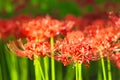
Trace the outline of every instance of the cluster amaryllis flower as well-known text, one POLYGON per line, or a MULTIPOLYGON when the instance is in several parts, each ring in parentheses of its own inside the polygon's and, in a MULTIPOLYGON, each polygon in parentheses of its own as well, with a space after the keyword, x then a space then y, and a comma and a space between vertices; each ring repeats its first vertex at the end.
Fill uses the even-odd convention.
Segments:
POLYGON ((114 32, 116 32, 116 35, 115 33, 112 43, 111 41, 111 46, 109 50, 110 53, 112 53, 111 58, 112 61, 116 64, 119 69, 120 69, 120 17, 113 15, 115 16, 112 15, 111 17, 113 25, 114 25, 113 28, 114 28, 114 32))
POLYGON ((21 24, 21 28, 20 29, 22 30, 20 30, 23 35, 26 39, 26 43, 24 44, 23 45, 22 41, 12 42, 7 45, 12 47, 11 50, 17 54, 17 55, 23 57, 21 56, 25 56, 31 59, 33 59, 34 54, 35 55, 40 56, 45 56, 47 55, 51 57, 50 54, 51 51, 49 39, 52 37, 56 37, 56 36, 61 34, 61 35, 66 33, 67 31, 71 30, 74 24, 74 22, 72 21, 62 21, 55 19, 50 18, 52 17, 47 16, 45 17, 37 17, 28 21, 25 22, 21 24), (17 43, 21 43, 19 45, 15 44, 17 43), (21 48, 23 49, 19 49, 19 47, 21 48))
POLYGON ((81 25, 83 24, 81 23, 86 21, 86 17, 85 19, 81 18, 78 18, 72 15, 68 15, 65 19, 66 20, 60 20, 54 19, 49 16, 43 17, 38 17, 27 20, 23 20, 22 22, 21 18, 18 18, 18 21, 20 21, 16 23, 21 25, 20 30, 20 34, 21 32, 25 39, 26 37, 26 43, 23 44, 22 40, 19 40, 15 42, 10 42, 8 45, 13 52, 17 55, 22 57, 26 57, 25 56, 31 59, 34 59, 34 55, 40 56, 45 57, 43 56, 54 57, 55 60, 62 62, 65 66, 70 64, 73 63, 90 63, 90 61, 96 61, 104 57, 104 58, 108 58, 111 60, 119 67, 119 62, 120 42, 120 20, 119 16, 113 15, 109 18, 111 19, 105 18, 96 18, 91 20, 93 21, 88 21, 89 23, 84 24, 86 25, 81 25), (51 55, 51 47, 50 38, 53 37, 55 38, 54 45, 54 53, 55 54, 51 55), (81 26, 85 28, 81 29, 80 28, 81 26))
POLYGON ((8 44, 8 48, 10 48, 10 50, 16 54, 18 56, 23 57, 27 57, 32 60, 34 57, 34 55, 43 56, 41 57, 47 56, 45 55, 51 52, 50 49, 50 44, 47 42, 39 42, 31 41, 24 44, 22 42, 20 38, 17 42, 11 42, 8 44))
POLYGON ((67 65, 71 63, 71 62, 75 63, 77 62, 81 63, 90 62, 88 61, 92 60, 92 49, 88 42, 85 38, 83 32, 79 31, 75 31, 71 32, 67 33, 67 34, 63 41, 57 41, 55 47, 55 54, 56 52, 55 59, 62 62, 63 62, 64 65, 67 65))
POLYGON ((22 23, 27 21, 31 19, 31 17, 23 15, 19 16, 18 16, 14 18, 10 19, 0 19, 0 39, 5 39, 11 35, 13 35, 18 38, 18 37, 22 37, 23 35, 21 33, 21 25, 22 23))
POLYGON ((72 21, 62 21, 55 19, 50 18, 52 17, 46 16, 45 18, 43 17, 38 17, 34 19, 32 19, 32 20, 28 22, 23 24, 22 29, 23 36, 24 34, 28 39, 29 40, 39 40, 43 41, 49 39, 51 37, 53 37, 60 34, 64 34, 65 32, 70 30, 70 28, 71 30, 74 24, 74 22, 72 21))
POLYGON ((114 54, 118 49, 120 52, 120 47, 118 46, 119 42, 118 41, 120 37, 120 34, 119 17, 116 18, 118 19, 112 18, 117 21, 115 21, 113 22, 109 20, 101 19, 97 21, 95 19, 95 21, 93 20, 92 24, 85 27, 86 28, 82 31, 75 31, 68 33, 62 41, 60 40, 56 41, 55 50, 56 53, 55 58, 57 60, 63 62, 64 65, 67 65, 73 62, 78 62, 83 63, 91 61, 95 61, 101 59, 103 57, 111 59, 109 60, 114 60, 118 67, 119 67, 117 63, 119 59, 116 59, 116 60, 112 57, 116 57, 116 56, 118 52, 115 54, 114 54), (102 22, 105 21, 104 23, 102 22), (100 24, 99 22, 100 20, 100 24), (98 23, 95 23, 96 22, 98 23))

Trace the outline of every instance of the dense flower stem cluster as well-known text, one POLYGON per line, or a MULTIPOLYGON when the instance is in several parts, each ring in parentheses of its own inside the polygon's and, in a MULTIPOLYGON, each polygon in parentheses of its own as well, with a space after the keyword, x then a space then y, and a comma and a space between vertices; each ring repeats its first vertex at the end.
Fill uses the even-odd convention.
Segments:
POLYGON ((111 60, 120 68, 120 42, 120 17, 116 15, 112 14, 110 14, 108 19, 106 16, 101 18, 97 17, 98 18, 91 19, 86 21, 86 17, 80 18, 78 18, 72 15, 70 15, 66 16, 64 20, 60 20, 54 19, 48 16, 44 17, 36 17, 36 18, 25 16, 21 16, 13 19, 7 20, 0 20, 0 25, 2 26, 0 30, 0 38, 3 39, 9 36, 9 34, 15 35, 18 38, 22 38, 18 40, 19 41, 9 43, 8 46, 11 50, 15 52, 16 55, 23 57, 27 57, 34 60, 33 55, 43 56, 54 57, 55 60, 62 62, 65 66, 72 63, 87 63, 87 64, 91 61, 96 61, 102 58, 107 58, 111 60), (55 41, 54 42, 54 48, 51 52, 50 39, 52 37, 54 37, 55 41), (26 38, 26 43, 23 44, 22 39, 26 38), (54 55, 51 56, 51 53, 54 49, 54 55))

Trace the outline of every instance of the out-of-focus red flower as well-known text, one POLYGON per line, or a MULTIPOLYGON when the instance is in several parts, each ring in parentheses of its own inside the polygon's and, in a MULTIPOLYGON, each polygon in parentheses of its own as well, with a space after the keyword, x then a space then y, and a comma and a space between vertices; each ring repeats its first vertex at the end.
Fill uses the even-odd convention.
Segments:
POLYGON ((23 57, 27 57, 31 59, 33 59, 33 55, 41 56, 43 57, 47 55, 47 56, 51 57, 51 52, 50 43, 49 41, 50 37, 55 37, 54 55, 54 59, 61 62, 65 65, 67 65, 71 63, 77 63, 75 62, 84 63, 88 63, 88 65, 90 61, 94 61, 98 60, 102 57, 109 57, 109 59, 113 60, 118 67, 120 68, 119 51, 120 53, 120 18, 117 16, 113 14, 109 15, 110 19, 104 16, 98 16, 98 14, 97 14, 90 16, 88 14, 88 17, 83 17, 83 19, 76 18, 75 16, 71 15, 66 16, 65 20, 61 21, 56 19, 52 19, 52 18, 48 16, 44 17, 38 17, 33 19, 33 18, 25 16, 20 16, 13 18, 9 20, 4 20, 0 19, 0 28, 1 26, 0 33, 0 38, 6 38, 11 34, 18 38, 22 38, 23 37, 27 39, 27 43, 23 44, 21 40, 19 40, 16 42, 9 42, 8 47, 17 55, 23 57), (79 28, 80 26, 84 27, 84 29, 80 31, 79 28), (83 24, 80 23, 84 22, 83 23, 83 24))
POLYGON ((12 35, 17 38, 20 38, 24 36, 21 34, 21 31, 22 25, 25 21, 26 22, 31 19, 31 17, 25 16, 17 16, 17 17, 10 19, 7 20, 6 18, 6 20, 2 19, 0 21, 0 26, 1 30, 0 28, 1 39, 5 39, 9 37, 11 35, 12 35))
POLYGON ((120 53, 115 53, 117 54, 113 54, 112 59, 118 68, 120 69, 120 53))
POLYGON ((24 4, 20 4, 19 6, 18 4, 14 10, 14 12, 19 12, 25 8, 27 6, 24 4))
POLYGON ((83 40, 84 38, 84 34, 80 31, 74 31, 72 32, 68 32, 64 40, 69 44, 69 43, 72 44, 77 43, 83 40))
POLYGON ((119 3, 112 2, 108 2, 104 4, 104 7, 106 7, 106 9, 113 10, 113 11, 118 10, 115 8, 119 8, 120 10, 119 5, 119 3))
POLYGON ((73 21, 74 23, 74 27, 72 27, 76 29, 79 30, 77 29, 83 30, 84 28, 85 27, 81 27, 81 23, 82 25, 81 20, 80 18, 75 16, 76 15, 68 14, 65 18, 66 21, 73 21))
POLYGON ((53 19, 48 16, 44 17, 46 18, 39 17, 32 20, 28 22, 23 24, 23 28, 22 31, 23 35, 24 35, 30 40, 39 40, 43 41, 51 37, 53 37, 62 33, 69 30, 70 28, 71 30, 71 26, 72 27, 74 23, 71 21, 66 22, 57 20, 55 19, 53 19))
POLYGON ((47 42, 33 42, 35 41, 28 42, 25 44, 22 43, 21 40, 19 40, 15 43, 16 42, 10 42, 8 45, 9 49, 13 52, 18 56, 23 57, 27 57, 31 59, 33 59, 33 55, 43 56, 41 57, 43 57, 47 55, 51 52, 50 49, 50 44, 47 42))
POLYGON ((104 28, 102 24, 102 26, 98 24, 99 25, 92 25, 86 26, 84 32, 85 36, 90 37, 95 37, 96 34, 100 32, 100 30, 104 28))
POLYGON ((14 33, 14 30, 16 26, 14 22, 11 20, 1 20, 0 23, 0 29, 1 27, 0 31, 2 39, 4 39, 10 36, 10 34, 14 33))

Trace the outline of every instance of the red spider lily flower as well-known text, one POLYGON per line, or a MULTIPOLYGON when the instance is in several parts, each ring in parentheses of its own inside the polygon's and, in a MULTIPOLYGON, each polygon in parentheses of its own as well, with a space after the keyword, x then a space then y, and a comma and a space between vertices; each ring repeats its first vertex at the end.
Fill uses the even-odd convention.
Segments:
POLYGON ((53 37, 60 34, 61 33, 69 30, 69 27, 73 26, 73 22, 65 22, 54 19, 52 19, 48 16, 44 17, 46 18, 39 17, 28 22, 23 24, 23 28, 22 33, 30 40, 39 40, 43 41, 49 39, 47 38, 53 37))
POLYGON ((97 26, 101 26, 102 27, 103 26, 104 28, 107 22, 107 20, 103 19, 97 19, 93 21, 92 24, 93 25, 97 26))
POLYGON ((57 56, 54 56, 58 59, 57 60, 62 62, 65 66, 71 63, 72 62, 77 63, 75 62, 83 63, 87 63, 85 62, 89 63, 89 61, 93 59, 92 54, 92 50, 90 46, 88 46, 90 45, 85 42, 84 44, 84 41, 81 42, 73 44, 67 44, 69 43, 65 44, 61 44, 63 45, 61 48, 61 52, 60 50, 61 54, 60 52, 57 56))
POLYGON ((77 43, 83 40, 84 38, 84 34, 80 31, 75 31, 71 32, 68 32, 65 38, 65 41, 71 44, 77 43))
POLYGON ((115 22, 115 23, 119 28, 120 26, 120 19, 119 17, 118 21, 115 22))
POLYGON ((98 34, 96 34, 95 38, 98 39, 108 40, 110 42, 113 40, 111 39, 115 37, 114 36, 116 33, 114 29, 115 28, 109 27, 107 28, 105 28, 101 30, 100 31, 98 34))
POLYGON ((76 29, 79 30, 77 29, 83 30, 85 28, 80 26, 82 25, 81 20, 80 18, 75 16, 71 14, 69 14, 65 17, 65 21, 73 21, 74 23, 74 27, 72 27, 76 29))
POLYGON ((23 57, 27 57, 31 59, 33 59, 33 55, 36 55, 44 57, 45 56, 48 54, 50 54, 51 50, 50 52, 50 44, 47 42, 33 42, 35 41, 28 42, 25 44, 22 43, 21 40, 20 41, 19 39, 17 43, 13 42, 11 42, 8 44, 8 48, 18 56, 23 57))
POLYGON ((77 43, 79 44, 74 46, 76 47, 73 48, 72 56, 73 54, 72 60, 74 60, 75 62, 84 63, 88 62, 89 64, 89 62, 92 58, 92 54, 91 50, 92 50, 91 46, 86 42, 88 41, 83 40, 81 43, 77 43), (76 60, 77 60, 78 61, 76 61, 76 60))
POLYGON ((84 32, 85 36, 90 37, 95 37, 96 34, 100 32, 100 30, 104 28, 103 26, 99 25, 90 25, 86 27, 85 28, 84 32))
MULTIPOLYGON (((117 39, 119 40, 114 41, 111 45, 110 51, 112 52, 112 55, 110 56, 111 60, 112 60, 116 63, 120 61, 119 59, 120 57, 120 52, 119 54, 120 50, 120 38, 117 39)), ((120 69, 120 66, 119 67, 120 69)))
MULTIPOLYGON (((114 37, 116 33, 112 27, 107 27, 109 28, 105 28, 101 30, 96 34, 95 35, 92 39, 91 44, 91 46, 97 49, 99 51, 97 52, 103 51, 110 48, 111 46, 111 44, 110 44, 113 40, 114 37)), ((106 55, 104 52, 102 55, 106 55)))
POLYGON ((77 62, 82 63, 89 62, 90 59, 91 61, 92 56, 91 58, 92 53, 91 50, 92 50, 90 46, 87 42, 88 41, 84 39, 84 34, 80 31, 75 31, 71 32, 70 34, 70 31, 62 42, 59 42, 58 40, 58 45, 57 43, 55 47, 56 49, 55 54, 56 52, 55 59, 62 62, 65 66, 71 63, 72 62, 77 62))
POLYGON ((120 69, 120 53, 117 53, 113 55, 111 59, 112 59, 118 68, 120 69))
POLYGON ((0 23, 0 29, 1 27, 0 31, 2 39, 5 39, 10 36, 10 34, 14 33, 14 30, 16 26, 12 20, 1 20, 0 23))
POLYGON ((111 11, 110 13, 109 11, 109 18, 111 22, 112 26, 118 26, 116 27, 120 26, 120 19, 119 14, 115 13, 111 11))
POLYGON ((21 28, 23 22, 26 22, 31 18, 27 16, 17 16, 17 17, 7 20, 5 20, 1 19, 0 22, 0 27, 1 29, 0 30, 1 38, 4 39, 8 38, 10 35, 13 35, 17 38, 23 37, 22 33, 21 35, 21 30, 22 26, 21 28))

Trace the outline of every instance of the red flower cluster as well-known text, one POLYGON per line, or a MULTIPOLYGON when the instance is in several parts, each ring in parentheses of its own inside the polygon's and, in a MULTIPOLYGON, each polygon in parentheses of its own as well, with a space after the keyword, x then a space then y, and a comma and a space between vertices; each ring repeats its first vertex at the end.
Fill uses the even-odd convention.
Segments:
POLYGON ((55 52, 57 55, 56 54, 55 59, 59 60, 59 61, 63 62, 64 65, 67 65, 71 63, 72 62, 77 62, 81 63, 85 62, 89 62, 89 60, 92 60, 92 52, 91 54, 92 49, 88 42, 85 38, 83 33, 80 31, 74 31, 67 34, 67 35, 62 42, 57 42, 55 46, 55 52))
POLYGON ((31 17, 23 15, 21 16, 20 16, 10 19, 11 20, 0 19, 0 39, 5 39, 9 37, 11 35, 13 35, 18 38, 18 37, 22 37, 23 35, 22 36, 21 31, 22 23, 26 22, 31 19, 31 17))
MULTIPOLYGON (((74 22, 70 20, 68 21, 62 21, 50 18, 49 16, 44 17, 46 18, 42 17, 38 17, 34 19, 32 19, 25 21, 20 24, 21 25, 20 29, 20 33, 22 33, 22 35, 26 38, 27 42, 28 43, 23 44, 21 40, 16 42, 10 42, 8 45, 9 48, 15 53, 16 53, 16 55, 23 57, 27 56, 28 58, 33 59, 33 55, 44 56, 48 55, 49 57, 51 51, 49 39, 52 37, 54 37, 61 34, 62 35, 66 33, 67 31, 71 30, 74 24, 74 22)), ((17 19, 20 21, 18 22, 19 24, 21 20, 18 19, 22 19, 20 18, 17 19)))
MULTIPOLYGON (((42 57, 47 56, 51 57, 51 50, 49 38, 53 37, 55 38, 54 53, 54 59, 61 62, 65 65, 67 65, 71 63, 77 63, 75 62, 84 63, 89 63, 90 61, 94 61, 98 60, 102 57, 108 58, 116 63, 116 64, 119 68, 120 61, 119 57, 120 47, 120 17, 119 17, 115 15, 110 15, 110 19, 106 18, 98 18, 87 20, 87 22, 86 22, 86 18, 78 18, 72 15, 70 15, 66 17, 65 20, 61 20, 52 19, 51 17, 47 16, 46 17, 28 18, 23 20, 21 18, 11 19, 16 23, 10 22, 15 25, 9 25, 8 28, 9 31, 9 26, 10 26, 10 30, 14 30, 13 31, 13 34, 17 32, 15 32, 17 29, 18 34, 22 33, 22 34, 26 39, 27 42, 24 45, 21 40, 20 40, 16 42, 10 42, 8 45, 9 48, 17 55, 22 57, 26 57, 25 56, 31 59, 33 59, 33 55, 44 56, 42 57), (16 24, 20 26, 19 29, 13 26, 16 25, 16 24), (82 22, 86 23, 86 24, 83 25, 82 22), (12 28, 16 28, 15 29, 11 29, 11 27, 12 26, 12 28), (14 21, 17 19, 19 21, 14 21), (80 27, 82 26, 83 28, 81 29, 80 27)), ((2 20, 4 22, 2 19, 0 25, 7 25, 9 24, 2 24, 2 20)), ((3 32, 0 32, 0 35, 3 35, 3 32)), ((4 29, 7 30, 7 28, 4 29)))
POLYGON ((50 53, 50 44, 47 42, 38 42, 32 41, 28 42, 25 44, 23 44, 21 40, 19 40, 15 43, 16 42, 10 42, 8 45, 8 46, 12 52, 13 52, 18 56, 25 57, 29 57, 27 58, 33 59, 33 57, 34 55, 43 56, 43 57, 46 56, 47 53, 50 53))
POLYGON ((36 40, 43 41, 49 39, 51 37, 53 37, 57 35, 62 34, 67 31, 68 31, 73 27, 74 23, 73 21, 61 21, 54 19, 53 19, 48 16, 44 17, 46 18, 41 17, 37 17, 37 18, 31 20, 31 21, 24 23, 22 28, 22 32, 28 39, 29 40, 36 40))
POLYGON ((91 61, 98 60, 102 57, 108 57, 112 60, 114 60, 118 67, 119 67, 117 63, 119 61, 118 57, 117 60, 112 57, 116 57, 117 53, 118 52, 120 51, 120 46, 118 41, 120 38, 120 27, 119 23, 120 23, 119 17, 114 17, 113 16, 112 21, 108 20, 104 20, 101 19, 99 24, 98 20, 96 24, 94 20, 91 25, 84 27, 86 28, 82 31, 75 31, 67 33, 67 34, 63 40, 63 41, 60 40, 56 41, 55 50, 56 56, 55 54, 55 59, 59 61, 63 62, 64 65, 67 65, 71 63, 72 62, 78 62, 83 63, 91 61), (105 23, 103 23, 103 21, 107 22, 105 23), (116 54, 114 54, 115 52, 116 54))

